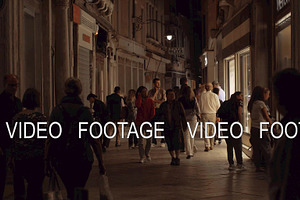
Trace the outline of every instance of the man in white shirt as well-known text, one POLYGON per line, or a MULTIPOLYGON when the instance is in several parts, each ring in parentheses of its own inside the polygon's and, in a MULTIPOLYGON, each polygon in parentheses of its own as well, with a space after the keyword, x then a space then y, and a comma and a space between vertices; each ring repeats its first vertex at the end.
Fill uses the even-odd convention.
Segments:
POLYGON ((226 101, 225 100, 225 94, 224 90, 223 90, 218 82, 219 81, 214 81, 212 82, 213 88, 218 88, 219 90, 219 98, 221 101, 222 102, 226 101))
POLYGON ((200 111, 204 129, 205 130, 203 134, 204 135, 205 151, 208 152, 209 150, 213 150, 214 141, 214 137, 210 138, 207 138, 206 135, 208 136, 212 136, 214 132, 215 131, 213 126, 208 124, 207 129, 206 131, 205 128, 205 123, 209 122, 216 123, 216 114, 220 106, 220 102, 218 96, 212 92, 213 86, 210 82, 205 85, 205 88, 207 92, 203 93, 200 98, 200 111))

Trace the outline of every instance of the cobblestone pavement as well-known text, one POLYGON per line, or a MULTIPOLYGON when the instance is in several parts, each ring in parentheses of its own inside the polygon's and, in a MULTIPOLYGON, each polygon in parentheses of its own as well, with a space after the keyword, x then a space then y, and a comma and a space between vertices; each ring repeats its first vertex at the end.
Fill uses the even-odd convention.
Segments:
MULTIPOLYGON (((139 158, 137 149, 128 149, 127 142, 124 138, 121 147, 110 147, 104 156, 111 189, 115 200, 133 200, 137 199, 150 200, 156 199, 163 200, 187 199, 191 200, 206 199, 220 200, 227 199, 235 199, 239 200, 248 199, 259 200, 268 199, 267 190, 267 179, 266 174, 255 172, 255 168, 249 158, 244 155, 244 162, 246 169, 245 171, 229 171, 227 161, 225 140, 221 144, 215 146, 214 150, 207 152, 203 152, 203 141, 199 139, 195 140, 199 150, 192 159, 186 159, 186 155, 181 153, 181 166, 170 166, 170 159, 167 148, 155 147, 151 149, 151 153, 152 161, 142 164, 138 162, 139 158)), ((99 177, 96 162, 95 162, 86 187, 89 192, 89 199, 99 199, 98 187, 99 187, 98 179, 99 177)), ((11 174, 10 174, 7 181, 7 186, 5 192, 5 199, 9 200, 13 198, 11 174)), ((45 190, 47 187, 47 179, 45 179, 45 190)))

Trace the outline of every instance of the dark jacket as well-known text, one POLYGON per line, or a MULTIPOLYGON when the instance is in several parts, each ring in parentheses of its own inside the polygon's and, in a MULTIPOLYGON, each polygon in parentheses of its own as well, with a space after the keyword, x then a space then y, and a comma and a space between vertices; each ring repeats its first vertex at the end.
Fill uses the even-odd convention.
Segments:
POLYGON ((96 99, 93 106, 94 114, 94 116, 95 120, 100 122, 100 123, 104 125, 108 120, 108 112, 106 107, 105 104, 101 101, 97 99, 96 99))
MULTIPOLYGON (((284 128, 288 122, 293 122, 298 125, 298 133, 296 137, 292 139, 287 138, 285 135, 278 140, 276 144, 274 152, 270 162, 269 183, 269 195, 270 199, 276 199, 280 200, 289 199, 300 199, 300 164, 299 160, 300 150, 300 138, 299 134, 300 126, 298 123, 300 122, 300 117, 298 112, 298 116, 292 115, 287 114, 281 122, 284 128)), ((295 135, 295 130, 291 124, 287 131, 290 136, 295 135)))
POLYGON ((164 129, 167 130, 181 129, 186 130, 187 126, 187 122, 184 109, 181 103, 176 100, 174 100, 174 102, 172 104, 172 109, 171 107, 172 113, 172 124, 169 124, 168 119, 168 101, 166 101, 161 104, 159 109, 155 117, 155 121, 164 122, 164 129))
MULTIPOLYGON (((70 96, 66 96, 62 98, 62 99, 60 104, 54 108, 50 116, 49 124, 56 121, 60 123, 62 127, 62 134, 67 134, 64 129, 64 123, 70 123, 69 118, 65 119, 63 112, 66 112, 70 118, 72 118, 79 122, 88 122, 89 125, 93 122, 93 118, 89 108, 88 107, 84 107, 82 102, 80 98, 76 96, 77 97, 70 96), (79 113, 79 108, 81 110, 79 113)), ((64 138, 70 136, 62 135, 59 139, 54 139, 50 138, 49 143, 49 152, 47 152, 50 158, 59 161, 68 162, 72 162, 76 160, 69 158, 62 158, 63 152, 59 149, 63 149, 62 145, 64 144, 64 138)), ((82 151, 80 155, 77 155, 76 161, 84 161, 93 162, 93 155, 91 150, 90 145, 86 145, 84 151, 82 151)), ((81 140, 92 145, 97 140, 92 139, 88 131, 89 131, 87 124, 83 127, 88 129, 87 133, 83 131, 81 140)), ((58 131, 57 126, 53 126, 52 131, 52 135, 58 135, 58 131)), ((77 131, 72 133, 78 138, 79 132, 77 131)), ((98 134, 93 134, 96 135, 98 134)))
POLYGON ((5 148, 9 147, 12 142, 12 139, 10 139, 6 125, 6 122, 8 122, 11 126, 13 117, 22 110, 22 104, 19 98, 15 97, 14 96, 14 100, 11 99, 9 94, 4 91, 0 95, 0 112, 1 110, 0 117, 0 147, 3 149, 7 149, 5 148))
POLYGON ((122 105, 121 104, 122 97, 119 95, 115 93, 111 94, 112 95, 107 96, 107 108, 110 119, 111 120, 120 120, 121 108, 122 105))

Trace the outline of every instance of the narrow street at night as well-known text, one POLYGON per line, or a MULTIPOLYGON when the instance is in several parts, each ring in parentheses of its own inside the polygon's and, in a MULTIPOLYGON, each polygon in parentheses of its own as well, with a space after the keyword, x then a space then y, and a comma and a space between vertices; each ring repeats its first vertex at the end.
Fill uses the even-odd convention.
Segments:
POLYGON ((300 0, 0 0, 0 200, 199 200, 203 199, 226 200, 300 200, 300 105, 298 97, 300 82, 300 0))
MULTIPOLYGON (((203 152, 203 140, 197 139, 196 142, 198 151, 192 159, 187 160, 185 154, 181 152, 181 166, 170 166, 170 157, 166 148, 157 147, 151 148, 151 153, 152 161, 143 164, 139 163, 138 149, 128 149, 126 140, 122 140, 122 146, 117 148, 113 146, 108 148, 108 150, 104 155, 104 159, 111 189, 114 199, 119 200, 139 200, 137 199, 150 200, 154 199, 161 200, 180 200, 184 199, 195 200, 203 199, 224 200, 230 199, 235 200, 240 200, 244 199, 249 200, 263 200, 268 199, 268 190, 266 173, 261 172, 259 173, 255 172, 255 168, 250 159, 243 153, 244 162, 246 169, 245 171, 236 171, 238 170, 229 171, 227 162, 226 147, 224 139, 220 145, 216 145, 213 151, 207 152, 203 152)), ((95 161, 93 168, 86 186, 89 192, 89 200, 99 199, 98 168, 95 161)), ((12 200, 12 190, 6 196, 5 200, 12 200)), ((44 188, 47 188, 48 178, 44 182, 44 188)), ((10 183, 9 188, 13 188, 10 183)))

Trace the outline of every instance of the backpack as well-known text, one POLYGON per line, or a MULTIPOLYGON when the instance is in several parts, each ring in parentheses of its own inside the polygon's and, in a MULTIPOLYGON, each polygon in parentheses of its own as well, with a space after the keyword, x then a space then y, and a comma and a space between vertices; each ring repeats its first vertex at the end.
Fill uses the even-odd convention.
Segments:
POLYGON ((55 151, 54 157, 59 160, 65 160, 86 161, 93 161, 92 154, 87 135, 83 133, 79 139, 79 127, 80 117, 84 110, 83 106, 79 108, 76 114, 72 117, 69 115, 62 105, 58 105, 59 109, 60 109, 63 116, 63 121, 61 124, 62 128, 62 132, 61 136, 57 139, 53 140, 55 151))
POLYGON ((233 102, 229 100, 223 102, 217 112, 217 116, 221 118, 223 122, 234 123, 232 122, 238 121, 238 116, 235 110, 234 109, 233 102))

